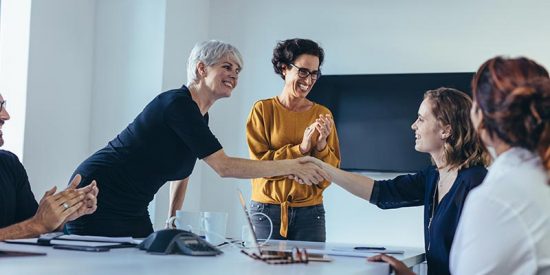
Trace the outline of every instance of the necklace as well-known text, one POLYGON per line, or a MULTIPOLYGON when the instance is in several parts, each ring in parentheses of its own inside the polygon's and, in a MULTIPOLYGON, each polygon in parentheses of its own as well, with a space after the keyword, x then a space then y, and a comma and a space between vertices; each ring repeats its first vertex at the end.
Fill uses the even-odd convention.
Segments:
POLYGON ((440 171, 440 175, 438 181, 437 192, 439 196, 439 200, 437 201, 441 201, 445 194, 449 191, 457 177, 457 171, 455 170, 448 171, 445 173, 441 173, 440 171))
MULTIPOLYGON (((444 196, 449 191, 457 176, 459 171, 454 170, 450 171, 448 170, 442 177, 440 172, 438 178, 433 195, 431 209, 431 213, 428 225, 428 234, 431 235, 431 226, 433 219, 435 215, 436 202, 439 204, 444 196), (439 194, 439 200, 437 201, 438 196, 439 194)), ((427 250, 430 250, 431 244, 431 240, 428 236, 428 246, 427 250)))

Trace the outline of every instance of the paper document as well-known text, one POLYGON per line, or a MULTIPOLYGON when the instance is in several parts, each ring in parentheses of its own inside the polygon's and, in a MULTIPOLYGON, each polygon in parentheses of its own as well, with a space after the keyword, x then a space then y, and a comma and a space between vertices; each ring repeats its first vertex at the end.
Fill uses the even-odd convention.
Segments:
POLYGON ((404 251, 402 250, 381 249, 370 249, 366 250, 356 249, 352 247, 344 247, 336 248, 336 247, 331 249, 332 251, 337 252, 343 252, 358 253, 363 255, 366 254, 382 254, 380 253, 389 254, 404 254, 404 251))
POLYGON ((7 243, 24 244, 32 244, 36 245, 38 240, 38 238, 28 238, 24 239, 17 239, 5 240, 3 241, 7 243))
POLYGON ((344 251, 343 250, 331 249, 307 249, 308 254, 309 253, 316 254, 323 254, 335 256, 361 257, 367 257, 382 253, 389 254, 404 254, 404 251, 394 250, 386 250, 378 252, 368 251, 370 252, 360 251, 355 251, 352 249, 348 249, 344 251))
POLYGON ((78 246, 97 247, 110 246, 108 247, 120 245, 122 243, 118 242, 100 242, 84 241, 66 240, 62 240, 56 239, 51 241, 52 246, 53 245, 61 245, 78 246))
POLYGON ((111 237, 97 236, 75 235, 63 235, 58 237, 54 240, 64 240, 79 241, 100 242, 122 243, 139 244, 141 241, 136 240, 131 237, 111 237))
MULTIPOLYGON (((94 236, 72 235, 61 235, 51 239, 51 238, 47 240, 46 245, 69 245, 92 246, 108 246, 113 247, 117 246, 124 247, 141 244, 142 240, 137 240, 130 237, 112 237, 94 236)), ((39 242, 38 238, 28 238, 26 239, 22 239, 4 240, 8 243, 21 244, 38 244, 45 245, 39 242)), ((40 237, 46 236, 45 234, 40 237)))
MULTIPOLYGON (((66 240, 54 239, 50 241, 50 245, 71 245, 88 246, 92 247, 109 246, 114 246, 122 244, 119 242, 100 242, 86 241, 66 240)), ((38 244, 38 238, 29 238, 25 239, 20 239, 6 240, 4 241, 8 243, 21 244, 34 244, 34 245, 38 244)))

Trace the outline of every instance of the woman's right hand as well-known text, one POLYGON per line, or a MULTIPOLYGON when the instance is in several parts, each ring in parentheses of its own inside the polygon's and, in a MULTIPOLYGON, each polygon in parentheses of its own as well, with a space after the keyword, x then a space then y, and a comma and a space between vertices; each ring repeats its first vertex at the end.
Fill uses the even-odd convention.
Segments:
POLYGON ((300 150, 302 154, 304 154, 309 153, 314 146, 316 146, 316 142, 318 138, 319 134, 320 133, 316 130, 318 122, 314 122, 305 129, 302 141, 300 145, 300 150))

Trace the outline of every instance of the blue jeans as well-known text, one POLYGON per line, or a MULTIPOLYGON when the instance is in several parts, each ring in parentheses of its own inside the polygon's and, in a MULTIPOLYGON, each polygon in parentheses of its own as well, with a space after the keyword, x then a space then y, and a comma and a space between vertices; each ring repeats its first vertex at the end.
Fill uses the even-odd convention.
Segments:
POLYGON ((254 227, 257 239, 266 239, 270 232, 270 225, 268 220, 262 215, 254 215, 257 213, 262 213, 270 217, 273 223, 273 231, 271 239, 284 240, 312 241, 317 242, 326 242, 325 211, 322 204, 304 207, 289 207, 288 212, 288 229, 286 238, 280 235, 281 213, 280 205, 276 204, 268 204, 250 201, 250 211, 252 223, 254 227))

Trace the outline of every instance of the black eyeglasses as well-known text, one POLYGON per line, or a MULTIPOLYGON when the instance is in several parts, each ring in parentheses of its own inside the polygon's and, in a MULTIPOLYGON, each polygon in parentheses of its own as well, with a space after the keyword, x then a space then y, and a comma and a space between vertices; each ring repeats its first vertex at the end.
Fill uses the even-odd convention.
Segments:
POLYGON ((316 80, 321 77, 321 72, 319 71, 309 71, 308 69, 299 67, 294 64, 290 63, 290 65, 298 70, 298 76, 301 78, 306 78, 309 76, 311 76, 312 80, 316 80))
POLYGON ((4 109, 6 106, 6 100, 2 100, 4 101, 0 101, 0 111, 4 109))

